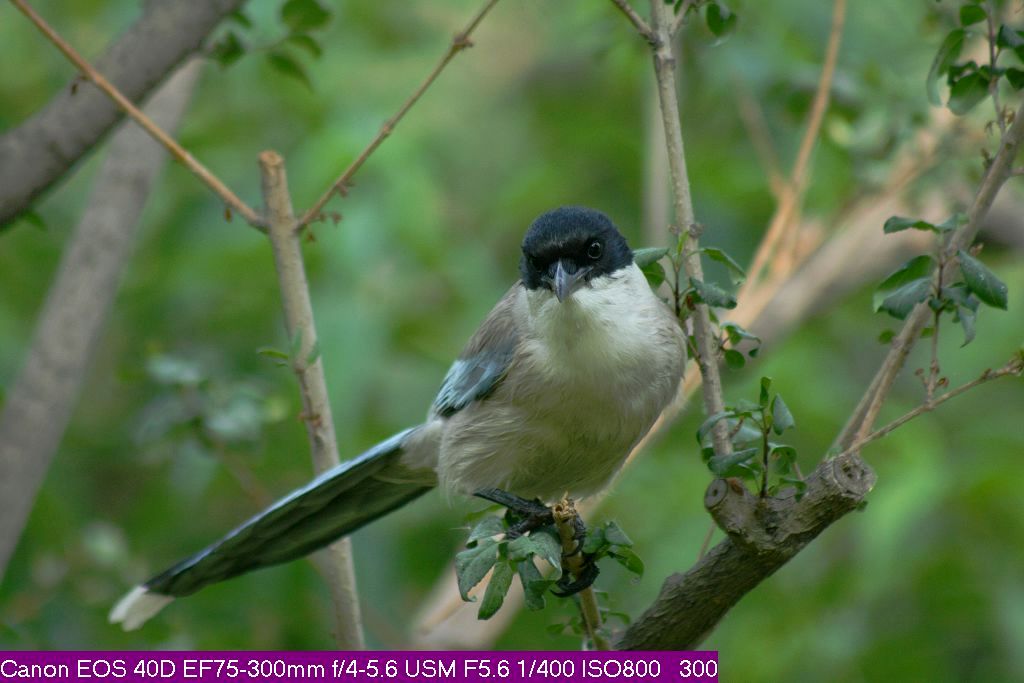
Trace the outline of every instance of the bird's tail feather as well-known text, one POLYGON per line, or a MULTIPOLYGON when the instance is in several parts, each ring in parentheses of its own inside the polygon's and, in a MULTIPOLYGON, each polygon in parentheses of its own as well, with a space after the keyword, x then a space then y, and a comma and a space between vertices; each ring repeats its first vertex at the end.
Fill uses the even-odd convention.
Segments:
POLYGON ((424 493, 432 487, 418 483, 397 483, 379 478, 389 467, 397 465, 405 438, 414 430, 406 430, 375 446, 359 456, 325 472, 308 484, 278 501, 203 550, 187 558, 147 581, 125 596, 111 612, 110 621, 123 624, 126 630, 137 628, 174 598, 188 595, 203 587, 255 569, 284 562, 304 556, 355 530, 424 493))

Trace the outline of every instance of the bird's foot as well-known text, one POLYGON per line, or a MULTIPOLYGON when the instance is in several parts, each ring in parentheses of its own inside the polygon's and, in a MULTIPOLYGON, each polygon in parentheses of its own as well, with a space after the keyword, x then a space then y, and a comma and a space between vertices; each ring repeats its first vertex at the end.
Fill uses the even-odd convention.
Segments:
POLYGON ((580 592, 589 587, 594 583, 599 574, 599 567, 591 556, 584 554, 580 572, 575 579, 567 572, 556 582, 555 587, 550 590, 556 597, 568 597, 580 592))
POLYGON ((474 496, 499 504, 507 509, 510 527, 506 535, 511 539, 554 523, 553 510, 536 499, 531 501, 496 488, 490 488, 477 491, 474 496))

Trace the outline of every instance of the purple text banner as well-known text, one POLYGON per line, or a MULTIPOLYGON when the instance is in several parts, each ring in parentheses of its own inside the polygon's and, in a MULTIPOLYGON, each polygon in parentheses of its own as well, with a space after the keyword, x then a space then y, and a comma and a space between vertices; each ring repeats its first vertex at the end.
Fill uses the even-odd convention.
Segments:
POLYGON ((424 651, 337 652, 239 651, 175 652, 109 651, 0 651, 0 682, 88 681, 98 683, 240 683, 342 681, 348 683, 451 681, 475 683, 549 683, 555 681, 678 683, 713 683, 718 681, 717 651, 627 652, 532 651, 482 651, 472 652, 424 651))

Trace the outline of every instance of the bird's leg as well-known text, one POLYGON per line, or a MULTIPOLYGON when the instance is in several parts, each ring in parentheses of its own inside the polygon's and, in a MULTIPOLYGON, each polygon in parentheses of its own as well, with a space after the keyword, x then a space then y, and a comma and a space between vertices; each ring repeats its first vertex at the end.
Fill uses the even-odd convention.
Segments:
POLYGON ((475 491, 474 496, 499 504, 508 510, 510 525, 507 537, 515 538, 534 530, 553 524, 554 518, 551 508, 536 499, 531 501, 499 489, 492 488, 475 491))
POLYGON ((592 555, 583 552, 583 547, 586 536, 586 526, 576 511, 572 499, 565 498, 553 508, 554 522, 563 545, 562 563, 565 570, 556 585, 559 590, 551 589, 556 596, 567 597, 589 588, 595 581, 599 573, 599 569, 592 555))

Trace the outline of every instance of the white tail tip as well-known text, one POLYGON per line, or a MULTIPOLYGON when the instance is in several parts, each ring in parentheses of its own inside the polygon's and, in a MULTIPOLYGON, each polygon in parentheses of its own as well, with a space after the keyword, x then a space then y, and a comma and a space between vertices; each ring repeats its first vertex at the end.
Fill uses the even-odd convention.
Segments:
POLYGON ((168 604, 173 601, 173 597, 150 592, 143 586, 137 586, 120 600, 109 613, 109 623, 120 623, 125 631, 136 630, 168 604))

